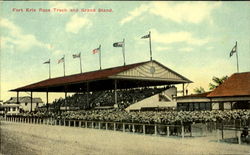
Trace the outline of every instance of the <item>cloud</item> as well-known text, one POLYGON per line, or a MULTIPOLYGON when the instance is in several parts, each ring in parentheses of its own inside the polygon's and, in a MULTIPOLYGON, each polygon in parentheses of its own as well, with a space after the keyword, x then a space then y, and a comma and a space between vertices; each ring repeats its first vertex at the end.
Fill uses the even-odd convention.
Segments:
POLYGON ((151 31, 152 33, 152 37, 154 41, 155 42, 167 44, 175 43, 179 43, 181 42, 186 43, 192 45, 203 45, 207 43, 210 39, 208 38, 198 38, 194 37, 192 33, 184 31, 175 32, 165 33, 158 32, 156 29, 152 29, 151 31))
POLYGON ((167 51, 173 48, 169 47, 156 47, 156 51, 167 51))
POLYGON ((76 33, 80 32, 78 31, 85 26, 88 27, 92 26, 92 22, 87 18, 81 17, 76 14, 74 15, 70 18, 70 19, 68 23, 67 23, 65 28, 66 32, 76 33))
POLYGON ((134 9, 133 11, 129 12, 129 16, 126 17, 121 20, 120 23, 122 25, 128 22, 129 22, 135 18, 139 16, 143 13, 147 11, 149 8, 149 6, 147 5, 143 5, 145 4, 141 5, 140 7, 134 9))
POLYGON ((1 27, 7 30, 8 34, 7 36, 2 35, 1 43, 3 44, 3 48, 5 48, 8 46, 12 47, 15 46, 17 50, 18 49, 22 51, 26 51, 35 46, 43 47, 44 48, 48 48, 48 44, 42 42, 38 40, 37 40, 35 36, 31 34, 24 34, 21 29, 21 28, 17 26, 12 22, 9 20, 5 18, 2 18, 0 23, 0 27, 1 27))
POLYGON ((188 52, 190 52, 194 50, 195 49, 188 47, 184 47, 186 48, 180 48, 179 51, 188 52))
POLYGON ((197 24, 202 22, 206 20, 212 22, 211 14, 213 10, 219 7, 220 7, 221 3, 219 2, 212 2, 214 3, 208 2, 152 2, 147 5, 143 4, 130 12, 129 11, 129 16, 126 17, 121 20, 120 23, 122 25, 126 23, 131 21, 137 17, 147 14, 147 13, 155 15, 164 18, 164 19, 174 21, 172 22, 182 23, 184 22, 197 24))

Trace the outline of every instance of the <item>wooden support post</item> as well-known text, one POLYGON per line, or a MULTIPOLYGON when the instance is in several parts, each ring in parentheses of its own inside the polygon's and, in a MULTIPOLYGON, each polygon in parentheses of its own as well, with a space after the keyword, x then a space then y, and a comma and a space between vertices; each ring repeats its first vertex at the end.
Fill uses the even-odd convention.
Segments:
POLYGON ((47 88, 46 95, 46 105, 47 113, 49 110, 49 103, 48 94, 48 90, 47 88))
POLYGON ((67 96, 66 85, 65 88, 65 109, 67 112, 67 96))
POLYGON ((106 129, 107 131, 108 129, 108 123, 105 123, 106 129))
POLYGON ((182 124, 181 129, 181 133, 183 139, 184 137, 184 125, 182 124))
POLYGON ((31 101, 31 107, 30 111, 32 112, 33 111, 32 107, 33 99, 33 92, 31 90, 31 98, 30 103, 31 101))
POLYGON ((66 126, 66 120, 64 118, 64 122, 63 125, 66 126))
POLYGON ((17 91, 17 104, 19 104, 19 91, 17 91))
POLYGON ((115 99, 115 103, 117 106, 117 80, 114 80, 115 88, 114 87, 115 99))
POLYGON ((101 129, 101 122, 97 123, 99 124, 99 129, 101 129))
POLYGON ((157 129, 157 125, 155 123, 154 128, 155 133, 153 134, 157 135, 158 134, 157 129))
POLYGON ((94 122, 92 122, 92 128, 94 128, 94 122))
POLYGON ((114 123, 114 131, 116 131, 116 123, 114 123))
POLYGON ((81 121, 79 121, 79 126, 81 129, 82 124, 81 126, 81 121))
POLYGON ((170 134, 170 128, 171 127, 167 126, 167 135, 169 138, 170 134))
POLYGON ((123 132, 125 132, 125 124, 123 122, 122 126, 123 124, 123 132))
POLYGON ((76 127, 76 121, 74 119, 74 127, 76 127))
POLYGON ((146 127, 147 126, 143 125, 143 133, 145 136, 146 132, 146 127))
POLYGON ((71 125, 71 121, 69 119, 68 124, 69 128, 71 125))
POLYGON ((185 94, 184 86, 185 84, 183 82, 182 87, 183 97, 185 95, 184 92, 185 94))
POLYGON ((86 85, 87 89, 87 99, 86 97, 87 103, 87 107, 89 108, 90 107, 89 102, 89 83, 87 81, 86 85))
POLYGON ((132 132, 135 133, 135 126, 136 125, 132 124, 132 132))
POLYGON ((220 133, 218 128, 217 130, 217 142, 220 142, 220 138, 218 137, 220 137, 220 133))
POLYGON ((85 121, 85 128, 87 128, 87 121, 85 121))
POLYGON ((241 130, 240 132, 239 130, 237 136, 238 134, 237 138, 238 136, 238 144, 241 144, 241 130))

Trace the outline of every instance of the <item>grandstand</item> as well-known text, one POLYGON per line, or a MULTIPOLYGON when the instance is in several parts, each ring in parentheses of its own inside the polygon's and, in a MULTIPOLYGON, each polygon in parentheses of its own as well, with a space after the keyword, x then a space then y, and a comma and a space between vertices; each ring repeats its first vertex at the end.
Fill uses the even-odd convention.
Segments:
MULTIPOLYGON (((48 98, 49 92, 65 92, 65 99, 61 99, 54 101, 53 105, 55 109, 62 109, 59 107, 66 106, 64 107, 70 106, 74 107, 77 106, 83 109, 88 109, 103 106, 113 106, 115 105, 123 109, 134 103, 135 103, 144 99, 160 93, 165 90, 166 90, 171 86, 177 84, 183 84, 183 89, 182 91, 184 96, 184 84, 193 82, 183 76, 154 60, 144 62, 127 65, 89 72, 67 76, 49 79, 38 82, 12 90, 17 92, 17 99, 20 92, 27 91, 31 93, 31 99, 33 92, 46 92, 47 100, 47 107, 48 105, 48 98), (72 96, 68 97, 67 93, 76 93, 72 96)), ((19 103, 18 99, 16 103, 19 103)))

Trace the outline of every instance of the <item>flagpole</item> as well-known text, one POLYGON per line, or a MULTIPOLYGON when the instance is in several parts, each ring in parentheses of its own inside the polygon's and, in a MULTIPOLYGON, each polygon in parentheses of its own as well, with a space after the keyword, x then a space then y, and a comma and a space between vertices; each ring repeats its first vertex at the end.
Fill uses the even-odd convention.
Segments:
POLYGON ((101 66, 101 44, 99 47, 99 59, 100 71, 102 69, 101 66))
POLYGON ((82 74, 82 69, 81 56, 81 52, 80 55, 80 70, 82 74))
POLYGON ((49 61, 49 80, 51 77, 51 65, 50 67, 51 63, 50 65, 50 59, 49 61))
POLYGON ((150 59, 152 62, 152 55, 151 42, 151 31, 149 31, 149 40, 150 52, 150 59))
POLYGON ((64 59, 63 63, 64 75, 65 77, 65 56, 64 54, 63 61, 64 59))
POLYGON ((239 73, 239 68, 238 59, 238 55, 237 44, 237 40, 236 42, 236 46, 235 44, 236 48, 236 53, 237 65, 237 73, 239 73))
POLYGON ((123 39, 123 44, 122 49, 124 62, 124 67, 126 65, 125 58, 125 39, 123 39))

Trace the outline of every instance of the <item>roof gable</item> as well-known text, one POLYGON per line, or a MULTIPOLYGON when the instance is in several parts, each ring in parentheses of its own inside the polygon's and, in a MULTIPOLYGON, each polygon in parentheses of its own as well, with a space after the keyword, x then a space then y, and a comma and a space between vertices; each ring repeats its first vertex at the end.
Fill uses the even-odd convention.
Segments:
POLYGON ((191 81, 177 73, 161 64, 156 61, 152 60, 154 61, 150 61, 135 67, 122 72, 115 75, 116 77, 129 78, 141 78, 141 77, 149 79, 160 79, 165 81, 182 82, 186 83, 193 82, 191 81))
POLYGON ((223 83, 213 91, 209 94, 208 93, 207 97, 214 97, 239 96, 250 96, 250 72, 247 72, 243 73, 236 73, 231 76, 223 83))

